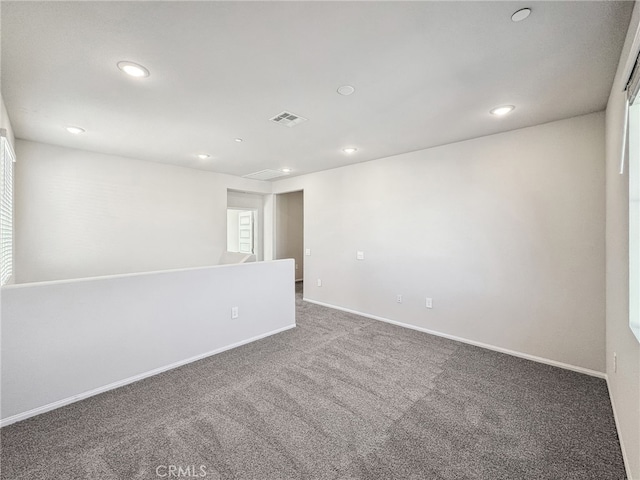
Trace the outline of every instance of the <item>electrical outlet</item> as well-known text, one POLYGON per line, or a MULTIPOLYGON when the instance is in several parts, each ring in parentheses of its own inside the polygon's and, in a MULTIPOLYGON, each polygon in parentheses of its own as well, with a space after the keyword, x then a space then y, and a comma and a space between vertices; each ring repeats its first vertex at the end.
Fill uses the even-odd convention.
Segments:
POLYGON ((357 260, 364 260, 364 252, 362 251, 357 251, 357 255, 356 256, 357 260))
POLYGON ((307 248, 305 251, 305 255, 308 256, 312 255, 311 254, 311 249, 307 248))
POLYGON ((317 279, 317 286, 320 287, 322 286, 322 281, 321 279, 317 279))
POLYGON ((233 319, 237 319, 239 316, 239 310, 237 306, 236 307, 232 307, 231 312, 231 318, 233 319))
POLYGON ((396 298, 396 302, 398 303, 402 303, 402 295, 400 294, 398 294, 396 298))
POLYGON ((297 271, 299 267, 297 263, 295 264, 295 268, 297 271))
POLYGON ((432 298, 427 297, 426 300, 426 308, 433 308, 433 303, 432 298))
POLYGON ((613 368, 615 374, 617 371, 617 353, 614 352, 613 355, 613 368))

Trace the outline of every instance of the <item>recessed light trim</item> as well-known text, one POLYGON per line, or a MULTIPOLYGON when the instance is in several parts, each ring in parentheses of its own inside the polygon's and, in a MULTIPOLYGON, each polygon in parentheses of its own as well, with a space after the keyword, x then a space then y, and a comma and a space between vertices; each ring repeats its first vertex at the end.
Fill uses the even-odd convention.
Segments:
POLYGON ((517 11, 513 14, 511 18, 513 22, 519 22, 524 20, 529 17, 531 13, 531 9, 529 8, 524 8, 517 11))
POLYGON ((118 68, 122 71, 128 75, 136 78, 140 78, 149 77, 150 73, 148 69, 141 65, 128 61, 122 61, 117 63, 118 68))
POLYGON ((235 138, 234 141, 239 143, 243 142, 243 139, 241 138, 235 138))
POLYGON ((69 126, 65 127, 68 132, 72 134, 77 135, 84 133, 85 133, 85 129, 82 128, 77 126, 69 126))
POLYGON ((490 110, 490 114, 497 116, 503 116, 507 114, 512 112, 515 108, 515 106, 511 105, 504 105, 502 106, 496 107, 490 110))
POLYGON ((286 174, 291 173, 292 170, 289 168, 282 168, 281 171, 286 174))
POLYGON ((354 147, 348 147, 343 149, 343 152, 347 154, 351 154, 355 153, 358 149, 354 147))
POLYGON ((342 85, 344 86, 340 86, 337 90, 337 93, 344 96, 348 96, 354 93, 355 92, 355 88, 353 86, 349 85, 342 85))
POLYGON ((197 157, 202 160, 204 160, 210 158, 210 155, 205 153, 199 153, 201 154, 197 154, 197 157))

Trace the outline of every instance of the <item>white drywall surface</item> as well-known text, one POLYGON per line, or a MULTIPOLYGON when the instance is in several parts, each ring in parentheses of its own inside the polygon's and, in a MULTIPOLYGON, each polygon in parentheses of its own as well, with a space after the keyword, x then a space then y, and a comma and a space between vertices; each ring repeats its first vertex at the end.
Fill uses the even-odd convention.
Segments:
POLYGON ((305 298, 461 338, 597 372, 605 372, 605 300, 604 296, 605 238, 604 112, 600 112, 542 125, 274 182, 273 194, 304 189, 305 247, 312 251, 305 258, 305 298), (426 297, 433 298, 433 309, 425 308, 426 297), (357 251, 363 251, 365 260, 356 260, 357 251), (404 296, 401 305, 395 301, 398 294, 404 296))
POLYGON ((618 428, 618 432, 629 480, 640 480, 640 344, 630 328, 629 321, 629 184, 628 158, 623 175, 619 174, 622 155, 622 140, 624 128, 625 96, 624 87, 627 81, 623 72, 628 62, 634 62, 637 54, 631 50, 633 40, 640 26, 640 10, 636 4, 608 103, 606 114, 606 303, 606 369, 610 393, 618 428))
POLYGON ((227 243, 227 190, 235 188, 268 193, 272 187, 269 183, 175 166, 18 140, 15 147, 18 158, 15 175, 16 252, 15 264, 16 283, 24 283, 212 265, 216 264, 227 243))
POLYGON ((293 260, 276 261, 87 279, 3 287, 1 355, 2 421, 6 423, 44 411, 72 400, 138 379, 155 372, 208 355, 257 338, 295 326, 293 260), (239 318, 231 319, 231 307, 238 307, 239 318))

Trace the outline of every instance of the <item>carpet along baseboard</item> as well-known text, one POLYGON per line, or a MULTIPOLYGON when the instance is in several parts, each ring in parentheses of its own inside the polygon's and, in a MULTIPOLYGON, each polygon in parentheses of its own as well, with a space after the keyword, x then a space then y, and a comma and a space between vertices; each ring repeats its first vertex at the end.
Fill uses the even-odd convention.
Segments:
POLYGON ((281 328, 235 343, 164 366, 115 382, 54 402, 0 420, 0 428, 11 424, 64 406, 141 380, 164 372, 208 357, 261 339, 293 328, 297 325, 292 325, 281 328))
POLYGON ((625 448, 624 441, 622 436, 614 399, 611 393, 611 388, 610 388, 608 375, 605 375, 605 379, 607 384, 607 388, 609 395, 610 401, 612 408, 614 419, 622 454, 627 480, 635 480, 632 474, 631 469, 625 448))
POLYGON ((585 374, 596 377, 606 379, 605 373, 549 359, 511 350, 496 346, 436 331, 413 325, 370 314, 338 306, 309 299, 304 297, 305 301, 330 308, 362 316, 368 318, 388 323, 445 338, 467 344, 533 361, 585 374))

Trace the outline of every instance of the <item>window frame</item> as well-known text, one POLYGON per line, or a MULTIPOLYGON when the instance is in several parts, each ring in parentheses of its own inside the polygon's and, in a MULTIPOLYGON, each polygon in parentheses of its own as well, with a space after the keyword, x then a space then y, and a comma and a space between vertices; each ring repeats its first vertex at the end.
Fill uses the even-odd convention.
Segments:
POLYGON ((628 122, 627 126, 628 150, 629 209, 629 325, 636 338, 640 343, 640 101, 635 101, 627 107, 628 122))
POLYGON ((5 129, 0 129, 0 286, 12 283, 14 275, 13 269, 14 249, 14 165, 16 161, 16 156, 5 129))

